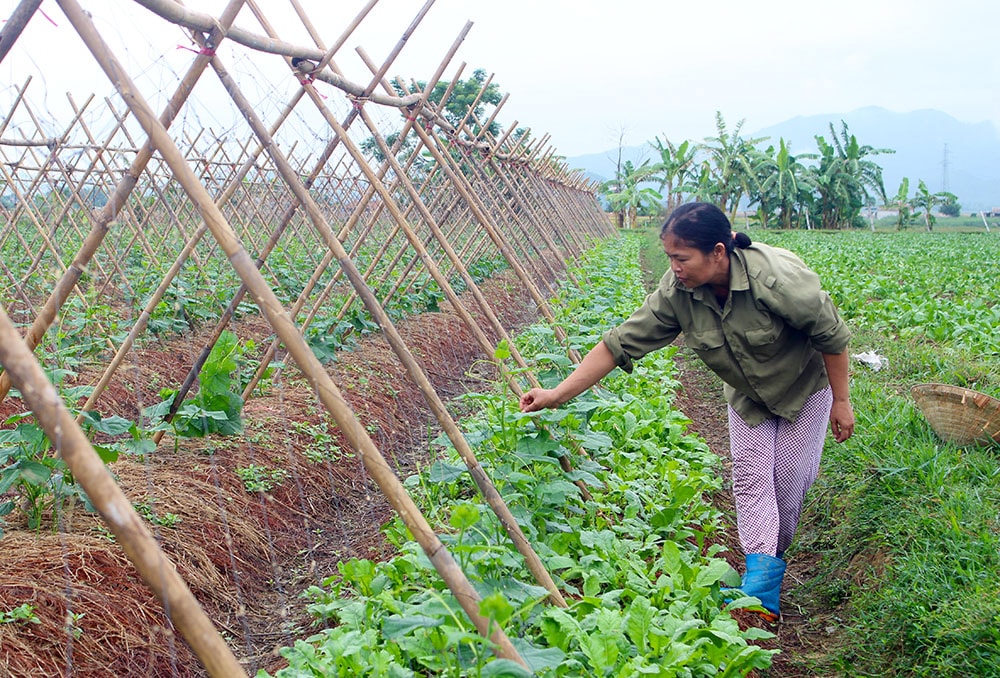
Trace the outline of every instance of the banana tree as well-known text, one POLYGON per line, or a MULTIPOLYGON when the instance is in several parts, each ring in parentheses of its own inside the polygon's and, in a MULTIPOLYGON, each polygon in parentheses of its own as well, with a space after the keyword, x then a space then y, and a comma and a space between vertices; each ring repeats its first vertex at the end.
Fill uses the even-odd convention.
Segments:
POLYGON ((935 206, 951 202, 957 201, 957 196, 949 192, 944 191, 935 193, 931 193, 923 180, 920 179, 917 191, 912 199, 912 203, 915 208, 923 210, 923 215, 927 231, 931 232, 936 221, 936 217, 932 214, 932 210, 935 206))
POLYGON ((731 221, 735 220, 736 210, 753 179, 751 158, 756 150, 755 146, 762 141, 766 141, 767 137, 753 139, 741 137, 741 131, 744 121, 740 121, 730 133, 720 112, 716 112, 717 137, 706 137, 703 149, 709 154, 709 161, 714 180, 718 186, 718 206, 729 215, 731 221))
POLYGON ((908 177, 904 177, 901 182, 896 194, 886 203, 887 207, 895 209, 897 213, 896 230, 900 231, 910 222, 912 215, 912 207, 908 193, 909 189, 909 181, 908 177))
POLYGON ((748 193, 752 204, 757 204, 758 219, 763 227, 767 227, 772 216, 777 216, 783 229, 793 228, 793 222, 811 202, 815 185, 808 167, 801 163, 800 159, 816 157, 814 154, 793 155, 784 139, 780 137, 778 151, 772 146, 748 156, 749 162, 748 169, 754 178, 748 193))
POLYGON ((819 134, 815 137, 819 151, 819 165, 815 173, 815 181, 823 228, 835 228, 858 225, 862 219, 860 210, 877 196, 884 205, 886 199, 881 167, 866 156, 893 153, 892 149, 879 149, 859 143, 855 135, 850 134, 847 123, 843 121, 839 139, 831 123, 832 144, 819 134))
POLYGON ((692 170, 698 146, 686 140, 677 146, 664 135, 663 141, 658 136, 649 144, 659 153, 660 161, 651 166, 653 179, 659 182, 659 192, 665 197, 666 209, 670 211, 682 202, 684 193, 683 189, 687 176, 692 170))
POLYGON ((618 172, 616 178, 609 181, 602 185, 602 192, 607 199, 611 208, 622 215, 624 228, 631 228, 635 223, 636 217, 640 212, 659 209, 663 199, 661 194, 647 184, 653 173, 653 169, 646 160, 639 167, 635 167, 632 161, 626 161, 618 172))

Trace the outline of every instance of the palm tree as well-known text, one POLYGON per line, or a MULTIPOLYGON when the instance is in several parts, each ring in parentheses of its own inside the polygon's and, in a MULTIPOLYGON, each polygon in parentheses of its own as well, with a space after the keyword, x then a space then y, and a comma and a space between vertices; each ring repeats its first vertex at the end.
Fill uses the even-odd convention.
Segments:
POLYGON ((667 211, 671 210, 680 204, 683 198, 683 188, 688 174, 693 168, 697 146, 686 140, 679 145, 675 145, 664 135, 663 141, 658 136, 650 145, 659 153, 660 161, 652 166, 652 178, 659 182, 659 191, 665 198, 667 211))

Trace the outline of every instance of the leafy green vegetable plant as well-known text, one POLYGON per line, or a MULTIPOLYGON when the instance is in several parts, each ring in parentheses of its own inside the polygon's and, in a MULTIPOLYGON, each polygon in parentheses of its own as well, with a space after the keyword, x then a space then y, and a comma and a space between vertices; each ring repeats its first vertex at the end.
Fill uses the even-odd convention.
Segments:
MULTIPOLYGON (((29 412, 8 417, 6 425, 15 424, 14 428, 0 430, 0 497, 8 497, 0 503, 0 518, 18 509, 25 515, 29 529, 39 529, 48 514, 62 509, 73 502, 78 502, 89 511, 95 510, 82 487, 77 484, 68 466, 52 449, 52 443, 29 412)), ((114 436, 128 432, 138 437, 138 430, 134 423, 117 416, 102 418, 97 412, 87 412, 81 421, 84 432, 114 436)), ((128 443, 91 443, 103 462, 110 463, 117 459, 121 451, 135 449, 137 438, 132 438, 128 443)))
POLYGON ((246 492, 255 493, 259 492, 266 493, 281 485, 288 478, 288 471, 280 468, 270 468, 252 464, 248 466, 235 469, 237 476, 243 481, 246 492))
MULTIPOLYGON (((211 434, 232 435, 243 431, 241 386, 238 371, 242 354, 237 337, 232 332, 224 331, 213 347, 199 373, 199 389, 197 395, 184 401, 169 424, 179 437, 203 437, 211 434)), ((177 390, 161 391, 162 402, 144 410, 144 415, 156 421, 161 420, 167 416, 176 398, 177 390)))
MULTIPOLYGON (((473 491, 470 476, 446 438, 435 440, 436 459, 405 484, 420 491, 426 515, 438 521, 440 536, 480 594, 482 612, 505 631, 531 670, 495 657, 398 519, 386 526, 387 537, 400 551, 388 561, 349 560, 339 564, 339 572, 304 593, 321 631, 281 651, 290 664, 276 676, 324 675, 575 676, 618 676, 741 675, 769 665, 772 652, 753 644, 770 633, 755 630, 741 631, 727 609, 754 604, 756 598, 723 603, 719 585, 738 583, 738 577, 707 538, 719 527, 719 514, 705 499, 705 493, 718 488, 718 460, 703 442, 684 433, 685 419, 669 406, 675 386, 669 350, 646 359, 644 368, 606 379, 606 388, 586 393, 559 410, 530 415, 520 413, 511 394, 503 389, 464 397, 471 414, 461 422, 466 438, 570 604, 564 609, 546 604, 547 591, 530 580, 497 518, 473 491), (574 471, 563 471, 558 457, 572 455, 574 471), (584 503, 577 481, 585 482, 594 499, 584 503)), ((572 345, 585 349, 597 341, 601 329, 626 314, 643 292, 619 283, 620 274, 638 280, 635 243, 624 239, 596 249, 586 261, 588 290, 564 292, 560 317, 572 345)), ((532 327, 518 339, 522 354, 534 359, 541 379, 554 382, 572 368, 550 327, 532 327)))

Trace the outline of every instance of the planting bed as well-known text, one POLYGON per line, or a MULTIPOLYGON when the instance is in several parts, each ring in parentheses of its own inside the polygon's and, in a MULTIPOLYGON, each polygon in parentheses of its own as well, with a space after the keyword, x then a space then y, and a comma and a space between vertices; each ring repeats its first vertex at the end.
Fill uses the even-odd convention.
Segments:
MULTIPOLYGON (((379 530, 392 511, 320 407, 294 365, 289 365, 265 392, 253 395, 244 408, 245 433, 232 438, 179 439, 176 448, 168 436, 144 462, 125 457, 110 467, 129 499, 145 508, 162 547, 250 673, 283 665, 274 648, 292 643, 305 623, 297 593, 336 571, 336 563, 349 557, 379 558, 390 552, 379 530), (268 493, 249 493, 235 471, 253 466, 285 468, 288 478, 268 493), (168 514, 179 518, 172 526, 158 525, 168 514), (310 455, 328 455, 320 464, 310 460, 310 455)), ((181 637, 175 636, 161 607, 97 517, 80 509, 53 518, 36 534, 9 523, 0 561, 0 609, 9 610, 29 601, 40 623, 0 625, 0 675, 27 676, 71 674, 77 676, 138 675, 163 676, 203 675, 204 671, 181 637), (79 615, 76 635, 66 630, 67 612, 79 615)), ((370 336, 327 368, 385 456, 406 476, 426 455, 428 435, 436 425, 420 394, 383 340, 370 336)), ((496 379, 494 374, 484 373, 479 349, 457 315, 444 303, 440 313, 425 313, 400 323, 399 329, 443 399, 482 387, 481 379, 496 379)), ((202 344, 202 337, 190 334, 136 351, 135 368, 100 401, 100 412, 135 418, 141 406, 155 402, 156 382, 185 370, 202 344)), ((534 320, 532 302, 508 279, 501 276, 481 288, 506 327, 514 329, 534 320)), ((252 317, 233 326, 236 335, 258 337, 268 334, 260 319, 252 317)), ((21 410, 21 401, 9 397, 0 413, 4 418, 21 410)))

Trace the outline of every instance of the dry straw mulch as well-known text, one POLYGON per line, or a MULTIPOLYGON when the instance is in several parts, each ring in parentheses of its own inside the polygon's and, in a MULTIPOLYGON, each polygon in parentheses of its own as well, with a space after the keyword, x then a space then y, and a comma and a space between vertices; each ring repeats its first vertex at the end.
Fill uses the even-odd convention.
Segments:
MULTIPOLYGON (((283 664, 275 650, 309 633, 299 594, 306 587, 336 573, 336 562, 351 557, 383 558, 391 552, 379 530, 391 516, 391 510, 293 365, 288 365, 266 391, 249 400, 242 415, 247 429, 241 437, 177 441, 165 436, 157 451, 144 459, 123 458, 110 467, 126 495, 150 517, 173 519, 173 525, 149 523, 163 549, 251 675, 261 667, 272 671, 283 664), (252 465, 288 471, 284 483, 267 494, 249 494, 235 470, 252 465), (323 445, 326 458, 316 461, 316 437, 306 429, 331 431, 335 442, 323 445)), ((12 518, 0 543, 0 611, 31 603, 40 623, 0 623, 0 676, 201 676, 205 670, 170 622, 162 607, 98 519, 78 508, 55 516, 37 532, 25 530, 12 518), (75 630, 66 622, 75 613, 75 630)), ((425 460, 436 426, 423 398, 383 338, 373 335, 327 368, 382 452, 403 478, 425 460)), ((399 324, 400 332, 442 399, 483 388, 483 378, 494 379, 471 332, 445 303, 440 313, 426 313, 399 324)), ((141 407, 156 403, 158 389, 180 383, 211 329, 151 345, 136 350, 96 407, 101 413, 135 419, 141 407)), ((534 304, 508 277, 482 287, 506 329, 536 320, 534 304)), ((264 345, 271 333, 260 318, 246 318, 233 325, 238 336, 264 345)), ((1 410, 4 417, 20 409, 18 400, 9 398, 1 410)), ((471 299, 467 302, 491 340, 496 340, 471 299)), ((98 373, 81 373, 79 383, 93 383, 98 373)))

